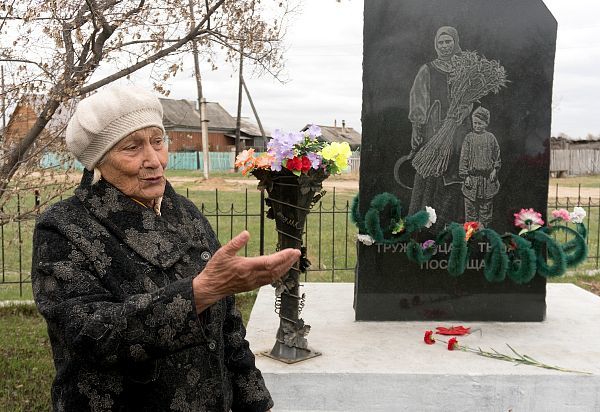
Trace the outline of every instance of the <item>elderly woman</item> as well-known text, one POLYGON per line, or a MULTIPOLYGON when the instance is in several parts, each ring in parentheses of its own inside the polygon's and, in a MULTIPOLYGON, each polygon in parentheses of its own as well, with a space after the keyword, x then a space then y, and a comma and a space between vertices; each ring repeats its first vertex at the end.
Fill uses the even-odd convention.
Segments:
MULTIPOLYGON (((412 124, 412 133, 411 146, 413 155, 424 150, 439 150, 434 147, 428 149, 425 145, 441 128, 448 113, 450 102, 449 80, 453 70, 452 57, 462 53, 459 41, 458 31, 453 27, 445 26, 438 29, 435 36, 434 45, 437 54, 437 58, 421 67, 416 76, 410 92, 409 119, 412 124)), ((468 116, 473 107, 462 107, 460 118, 456 120, 459 125, 453 135, 446 137, 452 140, 450 159, 446 170, 442 176, 422 176, 417 172, 415 176, 409 208, 409 214, 415 213, 427 206, 433 207, 438 214, 437 227, 442 227, 452 221, 460 221, 464 218, 461 189, 462 181, 458 174, 458 166, 462 144, 465 136, 469 131, 469 123, 464 121, 468 116)))
POLYGON ((299 258, 299 251, 288 249, 269 256, 245 258, 235 255, 249 240, 249 233, 243 232, 221 248, 207 220, 190 201, 175 192, 164 176, 168 155, 164 140, 161 103, 153 94, 130 87, 118 87, 102 91, 81 101, 67 128, 67 146, 86 169, 74 196, 51 207, 38 219, 35 229, 32 279, 36 304, 47 322, 57 374, 52 387, 53 407, 57 411, 267 411, 273 403, 249 348, 241 318, 235 307, 234 293, 253 289, 276 280, 299 258))

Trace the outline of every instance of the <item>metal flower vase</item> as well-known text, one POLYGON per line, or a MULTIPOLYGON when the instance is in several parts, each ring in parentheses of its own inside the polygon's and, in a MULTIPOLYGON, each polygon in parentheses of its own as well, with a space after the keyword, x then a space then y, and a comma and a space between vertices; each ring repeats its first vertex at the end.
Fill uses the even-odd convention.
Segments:
POLYGON ((299 262, 294 265, 279 281, 273 284, 276 290, 275 312, 279 314, 280 324, 276 336, 276 341, 271 351, 265 352, 266 356, 287 363, 294 363, 320 355, 321 353, 309 348, 306 336, 310 330, 310 326, 306 324, 300 316, 305 300, 305 294, 300 292, 300 274, 305 273, 310 263, 306 257, 306 249, 303 245, 303 236, 307 216, 313 205, 323 196, 322 183, 327 176, 323 170, 310 170, 308 174, 295 175, 285 169, 280 172, 257 170, 253 172, 260 181, 259 188, 267 191, 268 196, 264 201, 270 208, 266 216, 275 220, 278 237, 277 251, 287 248, 295 248, 303 251, 299 262))

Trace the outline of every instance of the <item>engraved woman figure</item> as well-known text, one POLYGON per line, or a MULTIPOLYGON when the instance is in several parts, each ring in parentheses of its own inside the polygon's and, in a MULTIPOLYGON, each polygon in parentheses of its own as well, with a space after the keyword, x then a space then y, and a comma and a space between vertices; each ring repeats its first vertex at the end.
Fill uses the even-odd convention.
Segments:
MULTIPOLYGON (((413 84, 410 94, 409 119, 412 123, 411 158, 422 150, 424 145, 442 126, 447 115, 450 104, 450 92, 449 79, 452 72, 452 57, 462 52, 459 43, 459 36, 457 31, 454 27, 443 26, 437 32, 435 38, 435 47, 438 58, 420 67, 413 84)), ((462 204, 461 181, 458 175, 458 166, 463 139, 469 130, 468 123, 464 121, 472 109, 472 105, 460 107, 460 115, 454 121, 458 124, 451 138, 453 142, 447 168, 441 176, 423 176, 417 171, 415 176, 409 210, 409 214, 413 214, 427 206, 431 206, 436 210, 438 217, 437 224, 439 228, 452 221, 462 221, 464 216, 464 209, 462 204)))

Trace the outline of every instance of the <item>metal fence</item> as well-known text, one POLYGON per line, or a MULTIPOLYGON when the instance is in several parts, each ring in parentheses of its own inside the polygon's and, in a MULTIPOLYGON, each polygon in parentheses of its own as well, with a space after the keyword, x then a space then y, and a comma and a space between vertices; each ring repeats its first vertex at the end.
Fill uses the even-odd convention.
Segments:
MULTIPOLYGON (((356 228, 350 221, 350 205, 355 192, 338 191, 334 188, 316 205, 308 216, 305 228, 304 241, 308 251, 308 257, 312 264, 303 280, 326 282, 353 282, 356 259, 356 228)), ((249 230, 252 236, 243 253, 248 257, 273 252, 277 247, 277 233, 272 220, 266 218, 263 193, 252 189, 241 192, 228 192, 222 191, 204 192, 187 189, 183 194, 192 200, 208 219, 223 244, 242 230, 249 230)), ((31 294, 30 276, 32 235, 34 226, 34 218, 4 220, 0 218, 0 300, 31 294)), ((597 271, 600 267, 600 195, 590 196, 590 191, 600 194, 600 185, 594 188, 573 187, 561 194, 558 186, 550 196, 548 204, 549 211, 562 207, 571 209, 575 206, 580 206, 587 210, 587 217, 589 257, 579 270, 597 271)), ((33 194, 27 197, 17 196, 10 206, 15 213, 36 203, 33 194)))
MULTIPOLYGON (((355 193, 344 192, 340 193, 335 188, 315 206, 307 219, 304 236, 304 243, 308 249, 308 257, 312 264, 303 281, 353 282, 353 272, 356 259, 356 250, 355 246, 356 228, 349 221, 350 202, 355 193)), ((216 190, 212 192, 204 192, 187 189, 181 194, 193 201, 207 218, 222 244, 228 241, 244 229, 251 233, 251 240, 242 252, 246 256, 273 253, 277 248, 277 234, 273 221, 266 218, 263 193, 253 189, 242 192, 228 192, 216 190)), ((0 217, 0 300, 31 295, 30 275, 32 254, 32 236, 35 223, 35 216, 19 219, 9 219, 10 215, 32 207, 37 201, 32 193, 30 197, 17 196, 0 217)))

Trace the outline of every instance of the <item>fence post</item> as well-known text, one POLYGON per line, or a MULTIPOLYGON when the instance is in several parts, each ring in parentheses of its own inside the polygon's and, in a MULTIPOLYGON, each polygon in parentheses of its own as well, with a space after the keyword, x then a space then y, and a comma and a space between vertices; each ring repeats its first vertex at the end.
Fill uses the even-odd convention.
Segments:
POLYGON ((18 237, 18 241, 19 245, 18 249, 19 261, 19 284, 20 296, 24 296, 23 295, 22 260, 22 239, 21 222, 20 209, 21 211, 20 202, 20 195, 21 194, 17 193, 17 215, 18 237))
POLYGON ((2 278, 3 284, 5 281, 5 248, 4 227, 4 215, 3 206, 2 208, 1 206, 0 211, 2 213, 1 222, 0 222, 2 226, 1 225, 0 231, 1 229, 1 245, 2 249, 1 253, 2 261, 2 278))
POLYGON ((260 189, 260 218, 259 222, 260 232, 259 236, 260 240, 259 249, 259 253, 261 256, 264 255, 264 244, 265 232, 264 228, 265 224, 265 209, 264 204, 265 198, 264 193, 264 189, 260 189))

